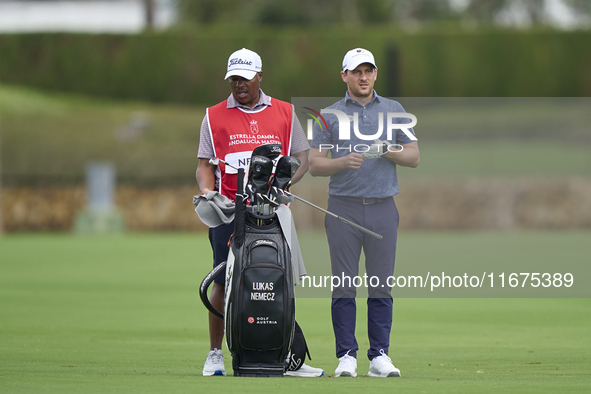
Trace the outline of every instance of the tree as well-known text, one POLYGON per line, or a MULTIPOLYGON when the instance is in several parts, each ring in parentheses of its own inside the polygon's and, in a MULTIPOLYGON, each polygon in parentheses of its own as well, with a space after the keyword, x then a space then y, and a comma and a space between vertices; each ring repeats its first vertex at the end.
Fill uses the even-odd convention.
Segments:
MULTIPOLYGON (((457 1, 449 0, 305 0, 293 1, 261 0, 179 0, 180 15, 184 22, 200 24, 214 24, 218 23, 243 24, 318 26, 335 24, 356 25, 386 24, 390 23, 449 21, 469 20, 481 24, 498 24, 500 16, 516 13, 523 15, 532 24, 546 24, 549 19, 546 13, 546 0, 466 0, 458 6, 457 1)), ((591 15, 591 0, 561 0, 568 7, 580 14, 591 15)))
POLYGON ((468 19, 472 19, 479 22, 492 23, 496 15, 513 0, 470 0, 470 1, 464 12, 464 14, 468 19))
POLYGON ((576 13, 578 14, 582 14, 588 18, 591 14, 591 1, 587 0, 563 0, 564 4, 576 13))
POLYGON ((154 0, 143 0, 144 4, 145 16, 145 23, 146 21, 145 28, 147 30, 151 30, 154 28, 155 12, 155 5, 154 0))

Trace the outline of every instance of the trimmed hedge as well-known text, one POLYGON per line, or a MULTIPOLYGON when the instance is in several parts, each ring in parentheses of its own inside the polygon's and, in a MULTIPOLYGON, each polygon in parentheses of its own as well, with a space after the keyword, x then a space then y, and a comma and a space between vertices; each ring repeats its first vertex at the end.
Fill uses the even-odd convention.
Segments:
MULTIPOLYGON (((396 204, 404 214, 400 221, 400 229, 427 230, 569 230, 591 229, 591 180, 582 178, 545 179, 515 178, 517 179, 477 180, 405 180, 403 192, 396 196, 396 204)), ((77 213, 84 209, 87 193, 83 186, 52 186, 36 187, 10 186, 3 189, 4 223, 6 231, 68 231, 73 227, 77 213)), ((124 218, 126 229, 132 231, 202 231, 208 229, 194 214, 191 197, 198 192, 197 186, 139 187, 120 185, 116 193, 116 204, 124 218)), ((324 231, 324 215, 305 204, 296 203, 291 205, 293 216, 298 222, 298 231, 324 231)), ((309 178, 297 185, 297 195, 322 207, 326 204, 326 183, 314 181, 309 178)))
POLYGON ((16 34, 0 35, 0 81, 56 91, 66 91, 113 98, 136 99, 157 102, 179 102, 211 105, 227 97, 230 92, 223 81, 227 57, 235 50, 245 46, 258 52, 263 58, 264 81, 261 87, 272 96, 285 100, 300 96, 340 96, 346 91, 339 74, 342 57, 347 50, 360 45, 374 51, 380 72, 376 88, 382 95, 398 94, 405 97, 518 96, 548 96, 575 97, 591 95, 591 53, 589 47, 591 32, 521 31, 499 30, 469 33, 457 31, 430 31, 413 34, 402 32, 394 28, 379 27, 360 31, 342 28, 312 29, 235 28, 212 27, 194 32, 169 32, 134 35, 48 34, 16 34), (389 63, 387 55, 394 46, 399 54, 399 65, 389 63), (389 82, 394 74, 400 83, 394 90, 389 82))

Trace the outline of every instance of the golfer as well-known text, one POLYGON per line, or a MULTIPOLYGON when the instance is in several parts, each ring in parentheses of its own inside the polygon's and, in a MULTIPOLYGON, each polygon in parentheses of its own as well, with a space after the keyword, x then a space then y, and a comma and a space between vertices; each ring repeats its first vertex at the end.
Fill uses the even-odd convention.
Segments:
MULTIPOLYGON (((393 196, 399 193, 396 170, 397 166, 416 167, 419 163, 419 148, 413 130, 394 129, 391 142, 387 140, 387 127, 383 126, 383 134, 376 139, 372 137, 387 120, 387 114, 406 112, 398 102, 379 96, 373 88, 379 71, 371 51, 359 47, 346 53, 342 65, 341 78, 347 85, 347 91, 344 98, 328 108, 344 112, 350 119, 350 140, 340 140, 339 120, 335 114, 325 114, 328 132, 316 126, 309 157, 310 173, 314 176, 330 176, 328 204, 328 210, 383 235, 383 240, 377 240, 329 215, 324 218, 330 253, 333 276, 353 278, 358 275, 360 253, 364 251, 367 277, 377 276, 381 283, 374 287, 368 286, 368 323, 369 348, 367 355, 370 361, 369 377, 389 377, 400 376, 400 370, 393 365, 388 355, 390 342, 393 302, 386 279, 394 273, 397 232, 399 217, 393 196), (369 136, 362 140, 358 135, 369 136), (395 149, 393 144, 400 144, 395 149)), ((340 362, 334 375, 356 377, 358 344, 355 335, 356 309, 356 289, 353 284, 344 282, 333 291, 331 309, 337 356, 340 362)), ((394 118, 394 123, 409 123, 409 118, 394 118)))
MULTIPOLYGON (((259 54, 244 48, 231 54, 229 58, 225 78, 229 82, 232 93, 226 100, 208 109, 201 125, 198 155, 199 160, 196 177, 201 193, 205 195, 209 191, 218 191, 235 202, 237 171, 226 165, 215 166, 209 163, 209 159, 217 157, 236 167, 243 163, 248 163, 253 149, 262 143, 277 143, 282 145, 282 154, 296 156, 302 163, 293 178, 292 184, 301 179, 308 169, 308 155, 309 145, 303 130, 294 112, 294 107, 289 103, 274 99, 264 94, 260 87, 263 76, 261 59, 259 54)), ((221 347, 224 333, 223 319, 209 313, 210 352, 207 356, 203 370, 203 376, 225 375, 225 371, 221 347)), ((231 223, 209 229, 209 238, 213 251, 214 267, 226 260, 229 252, 228 242, 235 226, 231 223)), ((223 310, 225 277, 223 273, 215 278, 210 297, 211 305, 218 310, 223 310)), ((303 364, 300 369, 285 374, 294 376, 320 376, 324 371, 303 364)))

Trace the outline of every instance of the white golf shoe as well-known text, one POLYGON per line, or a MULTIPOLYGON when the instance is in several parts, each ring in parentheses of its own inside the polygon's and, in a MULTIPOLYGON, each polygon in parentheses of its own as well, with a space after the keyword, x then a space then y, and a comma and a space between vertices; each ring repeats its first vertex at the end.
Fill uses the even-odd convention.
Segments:
POLYGON ((286 376, 303 377, 319 377, 324 375, 324 371, 320 368, 316 368, 309 366, 304 363, 298 370, 292 371, 287 371, 283 374, 286 376))
POLYGON ((368 376, 373 377, 401 377, 400 370, 393 365, 390 358, 385 353, 383 349, 380 350, 381 355, 376 357, 370 361, 370 366, 368 376))
POLYGON ((224 376, 226 375, 225 371, 223 354, 221 349, 214 349, 208 353, 204 366, 203 371, 203 376, 213 376, 215 375, 224 376))
POLYGON ((355 357, 349 356, 347 351, 347 354, 339 358, 339 364, 335 371, 335 377, 356 377, 357 375, 356 371, 357 367, 357 362, 355 357))

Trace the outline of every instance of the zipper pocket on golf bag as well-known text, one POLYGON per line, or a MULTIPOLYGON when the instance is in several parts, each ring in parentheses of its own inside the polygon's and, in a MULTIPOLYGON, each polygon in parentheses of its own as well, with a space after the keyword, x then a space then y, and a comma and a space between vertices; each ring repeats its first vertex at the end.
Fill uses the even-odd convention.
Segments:
POLYGON ((264 351, 280 349, 285 345, 287 331, 292 327, 286 327, 287 323, 285 313, 289 299, 287 291, 287 283, 284 270, 281 266, 271 263, 255 263, 243 270, 240 292, 240 298, 238 331, 239 343, 243 348, 251 350, 264 351))
POLYGON ((240 294, 241 296, 239 310, 240 311, 238 336, 240 345, 245 349, 263 351, 281 349, 285 342, 286 328, 285 313, 287 300, 290 296, 286 293, 287 287, 283 258, 278 243, 268 238, 259 238, 251 242, 248 246, 242 273, 240 294))

